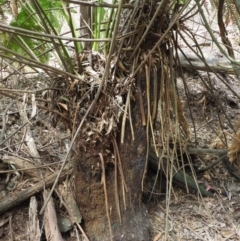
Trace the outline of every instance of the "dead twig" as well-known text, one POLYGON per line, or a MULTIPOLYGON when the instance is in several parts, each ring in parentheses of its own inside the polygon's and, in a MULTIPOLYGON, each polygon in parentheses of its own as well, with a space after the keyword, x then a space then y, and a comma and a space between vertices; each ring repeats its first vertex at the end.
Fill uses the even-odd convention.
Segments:
POLYGON ((129 109, 130 101, 131 87, 130 85, 130 88, 129 88, 126 101, 125 108, 122 120, 121 131, 121 144, 124 143, 125 129, 126 122, 128 109, 129 109))
POLYGON ((2 227, 7 223, 9 222, 9 218, 6 219, 0 222, 0 227, 2 227))
POLYGON ((219 163, 223 161, 224 161, 227 156, 228 155, 222 155, 222 156, 207 166, 199 168, 197 171, 198 172, 202 172, 208 170, 219 163))
POLYGON ((116 149, 117 159, 118 157, 118 164, 117 162, 119 170, 121 176, 122 182, 126 191, 127 192, 128 192, 128 188, 125 180, 123 171, 121 158, 117 144, 116 140, 117 139, 113 138, 113 142, 116 149))
MULTIPOLYGON (((37 166, 35 165, 31 162, 27 160, 23 160, 23 159, 11 156, 4 156, 2 159, 4 163, 9 163, 7 164, 13 165, 19 169, 21 170, 21 169, 25 170, 25 173, 30 176, 35 178, 39 178, 39 171, 40 167, 38 164, 37 166)), ((51 173, 47 170, 45 170, 43 174, 47 176, 51 173)), ((14 172, 16 171, 15 169, 14 172)))
POLYGON ((189 147, 187 147, 187 152, 190 154, 205 154, 220 155, 226 155, 227 153, 227 151, 226 150, 216 149, 199 148, 189 147))

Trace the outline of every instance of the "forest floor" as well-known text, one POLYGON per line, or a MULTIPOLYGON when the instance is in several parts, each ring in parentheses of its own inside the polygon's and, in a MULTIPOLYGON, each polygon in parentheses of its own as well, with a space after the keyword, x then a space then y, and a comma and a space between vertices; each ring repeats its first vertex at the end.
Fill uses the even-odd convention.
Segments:
MULTIPOLYGON (((166 209, 167 205, 165 197, 157 198, 161 195, 153 195, 153 200, 147 204, 151 216, 154 240, 163 240, 166 224, 168 225, 168 240, 214 240, 218 241, 223 240, 240 240, 240 206, 239 202, 240 196, 240 181, 229 174, 225 166, 221 162, 208 170, 197 175, 197 179, 202 183, 206 183, 216 191, 213 198, 207 197, 201 197, 197 194, 191 191, 187 192, 174 185, 174 196, 172 193, 167 214, 166 209), (225 195, 221 194, 223 189, 225 195)), ((189 102, 191 108, 197 135, 191 137, 192 145, 199 148, 227 150, 227 146, 222 143, 221 139, 224 132, 227 137, 229 145, 234 134, 227 121, 226 116, 230 119, 231 124, 235 127, 236 123, 239 118, 240 106, 240 100, 233 96, 233 94, 223 86, 222 82, 211 74, 211 79, 207 80, 213 82, 216 100, 208 91, 199 77, 188 76, 187 81, 189 92, 189 101, 182 95, 186 109, 185 114, 193 134, 193 122, 187 107, 189 102), (217 102, 221 103, 223 108, 222 114, 217 111, 217 102), (224 129, 220 131, 218 115, 223 123, 224 129)), ((193 164, 198 167, 207 166, 218 158, 218 155, 196 155, 193 164)), ((235 91, 240 95, 240 82, 236 79, 229 79, 228 82, 235 91)), ((184 91, 181 79, 178 79, 179 90, 183 95, 184 91)), ((206 73, 199 73, 202 77, 207 78, 206 73)), ((240 176, 240 167, 237 171, 240 176)))
MULTIPOLYGON (((165 197, 157 198, 157 194, 153 200, 147 204, 151 217, 153 237, 153 241, 162 240, 166 237, 170 240, 179 241, 179 240, 218 241, 235 241, 240 240, 240 181, 234 177, 229 173, 224 165, 220 162, 208 170, 197 175, 197 180, 206 183, 216 190, 213 198, 205 197, 201 197, 195 193, 191 192, 187 192, 174 185, 174 195, 171 196, 170 204, 166 203, 165 197), (168 233, 165 232, 167 223, 168 233), (220 193, 224 190, 224 195, 220 193)), ((185 117, 187 118, 191 132, 191 139, 192 145, 200 148, 228 150, 234 135, 234 131, 238 131, 236 124, 240 118, 240 85, 239 78, 222 74, 216 75, 212 73, 208 74, 202 71, 196 72, 187 71, 184 73, 189 94, 187 99, 186 96, 182 78, 177 79, 178 90, 185 106, 185 117), (226 138, 227 143, 223 143, 224 135, 226 138), (238 96, 235 95, 230 89, 234 90, 238 96), (196 136, 194 136, 194 127, 196 130, 196 136), (222 108, 218 108, 219 104, 222 108)), ((210 43, 210 45, 202 47, 204 55, 222 59, 222 54, 212 43, 205 28, 201 24, 198 16, 186 25, 194 32, 198 43, 210 43)), ((230 23, 227 28, 229 38, 235 51, 235 57, 239 60, 239 32, 234 24, 230 23)), ((219 156, 209 155, 196 155, 193 164, 199 167, 208 165, 216 160, 219 156)), ((222 42, 218 34, 219 30, 216 21, 211 26, 214 31, 219 42, 222 42)), ((190 51, 182 40, 180 45, 185 53, 189 53, 190 51)), ((240 176, 240 167, 236 171, 240 176)))
MULTIPOLYGON (((240 181, 231 175, 223 164, 220 163, 203 173, 198 174, 197 179, 203 182, 207 182, 215 190, 214 197, 201 197, 196 193, 190 190, 189 193, 173 184, 174 192, 171 196, 170 203, 166 203, 166 195, 160 193, 153 195, 152 199, 146 203, 151 219, 151 232, 153 241, 162 240, 167 236, 168 240, 181 241, 179 240, 220 241, 233 241, 240 240, 240 181), (221 195, 221 190, 225 190, 225 195, 221 195)), ((191 133, 191 143, 195 146, 200 148, 217 149, 227 150, 234 134, 231 124, 234 129, 239 118, 240 108, 240 99, 235 96, 217 76, 203 72, 194 73, 185 71, 189 93, 187 100, 182 79, 178 77, 177 82, 180 95, 185 104, 185 115, 188 121, 191 133), (206 87, 201 78, 212 84, 215 98, 206 87), (220 140, 226 134, 229 145, 224 145, 220 140), (222 123, 223 129, 219 127, 219 115, 222 123), (221 102, 222 109, 220 112, 217 106, 221 102), (197 136, 194 135, 194 127, 197 131, 197 136), (190 106, 192 112, 188 111, 190 106)), ((44 122, 38 124, 38 129, 33 130, 35 141, 45 146, 44 150, 41 154, 45 161, 55 163, 62 159, 66 152, 66 145, 69 143, 70 137, 68 133, 64 133, 61 127, 55 128, 51 127, 43 128, 44 122), (52 143, 50 147, 47 147, 48 143, 52 143)), ((26 234, 27 227, 29 220, 29 201, 27 200, 19 205, 0 216, 0 241, 10 240, 21 241, 28 240, 26 234)), ((33 184, 26 179, 22 177, 20 172, 20 177, 13 175, 0 174, 0 192, 1 198, 10 194, 17 189, 25 189, 33 184), (6 184, 6 178, 10 178, 8 182, 6 184)), ((219 157, 212 155, 197 155, 194 160, 194 164, 199 167, 208 165, 219 157)), ((12 111, 9 116, 7 124, 8 126, 7 135, 11 134, 20 126, 19 117, 12 111)), ((233 76, 226 76, 222 74, 220 77, 224 79, 233 90, 240 96, 240 80, 233 76)), ((239 49, 237 41, 238 36, 233 26, 228 25, 229 35, 234 45, 234 49, 239 49)), ((221 58, 221 53, 211 46, 203 49, 205 53, 217 56, 221 58)), ((5 111, 8 100, 1 97, 1 109, 5 111)), ((67 241, 74 241, 74 229, 70 234, 66 234, 67 241)), ((22 136, 17 135, 14 143, 21 142, 22 136)), ((14 148, 13 143, 9 143, 8 147, 17 152, 14 148)), ((37 196, 39 203, 43 204, 43 200, 41 196, 37 196)), ((193 29, 195 25, 190 23, 189 27, 193 29)), ((202 28, 197 30, 199 34, 203 30, 202 28)), ((35 85, 42 84, 36 82, 35 85)), ((205 36, 204 31, 201 35, 205 36)), ((240 167, 238 172, 240 176, 240 167)))

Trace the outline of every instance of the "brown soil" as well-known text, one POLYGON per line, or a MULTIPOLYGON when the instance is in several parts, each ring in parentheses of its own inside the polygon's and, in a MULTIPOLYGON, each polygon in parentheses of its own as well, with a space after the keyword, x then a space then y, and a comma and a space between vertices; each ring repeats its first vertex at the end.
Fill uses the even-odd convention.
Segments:
MULTIPOLYGON (((189 194, 174 185, 174 196, 172 193, 170 203, 167 203, 163 193, 160 197, 161 190, 155 190, 156 194, 147 205, 151 218, 152 225, 151 226, 154 240, 163 240, 167 236, 169 240, 239 240, 239 234, 238 230, 239 222, 239 180, 230 175, 225 166, 221 162, 209 170, 203 173, 197 174, 198 180, 214 188, 216 191, 213 198, 201 197, 191 190, 189 194), (168 226, 168 233, 165 232, 166 222, 168 226), (166 208, 169 204, 168 213, 166 208), (224 195, 220 194, 224 190, 224 195)), ((223 138, 222 131, 219 131, 219 114, 224 126, 223 132, 227 134, 228 145, 234 133, 226 117, 228 117, 232 126, 234 127, 239 117, 240 100, 233 96, 230 90, 225 87, 220 80, 212 75, 209 80, 214 84, 215 100, 212 95, 205 87, 199 77, 195 77, 186 73, 189 92, 189 99, 184 98, 184 90, 182 80, 178 78, 179 91, 185 103, 185 113, 192 132, 192 145, 204 148, 209 148, 226 149, 226 145, 222 143, 223 138), (193 135, 193 124, 188 105, 191 107, 195 127, 197 130, 197 135, 193 135), (218 108, 219 102, 222 108, 220 113, 218 108)), ((216 160, 219 156, 207 155, 199 155, 194 158, 194 163, 197 167, 206 166, 216 160)), ((240 95, 240 83, 235 79, 226 79, 233 89, 240 95)), ((206 73, 200 73, 202 77, 206 79, 206 73)), ((240 168, 236 170, 240 175, 240 168)))

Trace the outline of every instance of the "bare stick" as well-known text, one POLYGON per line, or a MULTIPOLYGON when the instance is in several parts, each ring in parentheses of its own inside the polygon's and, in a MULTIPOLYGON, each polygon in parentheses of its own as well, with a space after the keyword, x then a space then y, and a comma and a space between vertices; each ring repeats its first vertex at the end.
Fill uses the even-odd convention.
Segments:
MULTIPOLYGON (((44 220, 45 234, 48 241, 64 241, 62 237, 58 227, 56 214, 54 205, 53 200, 53 198, 51 197, 47 204, 44 214, 44 220)), ((49 194, 49 191, 45 190, 43 194, 43 195, 45 201, 49 194)))
POLYGON ((227 151, 225 150, 219 149, 215 149, 199 148, 187 147, 187 152, 190 154, 205 154, 220 155, 226 155, 227 153, 227 151))
POLYGON ((10 232, 9 230, 10 234, 10 241, 13 241, 14 240, 13 235, 12 221, 12 216, 10 216, 9 218, 9 222, 10 232))
POLYGON ((37 202, 35 196, 32 196, 30 200, 29 210, 29 214, 28 231, 27 235, 28 237, 28 241, 40 241, 41 236, 41 232, 39 226, 39 221, 37 212, 37 202))
POLYGON ((211 168, 221 162, 225 160, 224 159, 228 156, 227 155, 223 155, 221 156, 216 160, 207 166, 199 168, 197 171, 198 172, 202 172, 207 170, 211 168))

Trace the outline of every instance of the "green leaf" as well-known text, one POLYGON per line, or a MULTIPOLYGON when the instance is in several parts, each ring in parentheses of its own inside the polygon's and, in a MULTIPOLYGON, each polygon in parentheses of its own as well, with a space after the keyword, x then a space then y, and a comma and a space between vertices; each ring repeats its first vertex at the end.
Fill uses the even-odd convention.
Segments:
MULTIPOLYGON (((6 38, 3 44, 10 49, 20 54, 34 58, 42 62, 47 62, 50 56, 48 50, 51 49, 51 45, 46 41, 38 40, 31 38, 33 37, 21 36, 21 37, 16 34, 6 38)), ((24 29, 41 33, 46 33, 45 29, 41 22, 40 18, 34 8, 32 4, 28 2, 26 2, 21 5, 21 8, 17 17, 11 21, 10 26, 12 26, 24 29)), ((63 22, 63 17, 61 7, 61 1, 40 0, 39 3, 49 19, 51 20, 51 23, 55 30, 59 33, 61 29, 63 22)))

